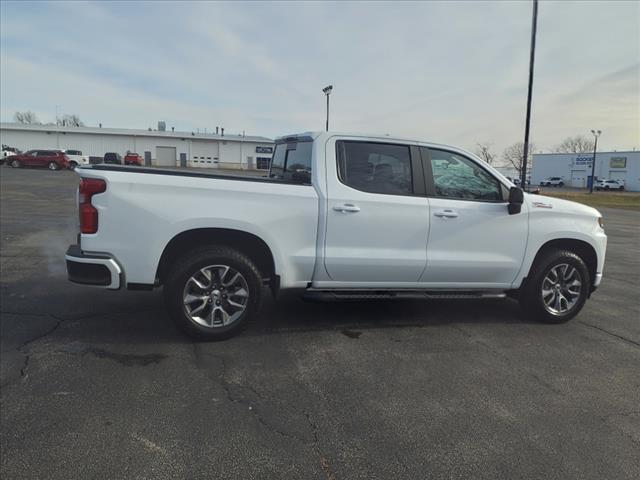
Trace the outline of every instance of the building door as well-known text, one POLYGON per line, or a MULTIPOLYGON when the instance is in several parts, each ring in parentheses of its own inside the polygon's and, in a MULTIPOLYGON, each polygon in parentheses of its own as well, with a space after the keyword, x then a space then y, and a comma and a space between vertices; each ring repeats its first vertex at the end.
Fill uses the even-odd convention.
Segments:
POLYGON ((185 153, 180 153, 180 166, 182 167, 186 167, 187 165, 187 154, 185 153))
POLYGON ((571 172, 571 186, 577 188, 585 188, 586 182, 586 175, 585 171, 579 170, 581 171, 577 171, 575 170, 571 172))
POLYGON ((627 171, 616 171, 610 170, 609 172, 609 176, 608 178, 612 180, 618 180, 625 181, 627 175, 627 171))
POLYGON ((169 166, 176 167, 176 147, 162 147, 158 146, 156 149, 156 166, 169 166))

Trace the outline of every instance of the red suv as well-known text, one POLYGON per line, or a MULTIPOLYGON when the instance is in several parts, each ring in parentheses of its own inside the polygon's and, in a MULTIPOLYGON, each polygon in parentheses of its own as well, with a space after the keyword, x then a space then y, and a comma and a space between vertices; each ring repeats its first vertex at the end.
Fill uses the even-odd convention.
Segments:
POLYGON ((22 154, 11 156, 9 163, 12 167, 17 168, 24 166, 41 167, 45 167, 51 170, 57 170, 69 168, 69 159, 65 153, 59 150, 31 150, 22 154))
POLYGON ((141 156, 137 153, 127 152, 124 158, 123 164, 128 165, 135 165, 140 166, 143 164, 143 160, 141 156))

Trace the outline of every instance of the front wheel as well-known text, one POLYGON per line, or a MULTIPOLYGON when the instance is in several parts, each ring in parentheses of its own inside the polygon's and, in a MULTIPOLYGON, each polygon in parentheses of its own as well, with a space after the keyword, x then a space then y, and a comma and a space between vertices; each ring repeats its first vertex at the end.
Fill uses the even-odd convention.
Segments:
POLYGON ((565 250, 550 250, 536 259, 536 263, 532 268, 531 273, 524 286, 520 299, 521 306, 526 315, 534 320, 545 323, 564 323, 578 314, 585 304, 591 285, 590 274, 583 260, 575 253, 565 250))
POLYGON ((620 186, 619 189, 619 191, 624 191, 624 186, 620 186))
POLYGON ((610 189, 610 188, 608 185, 604 187, 605 192, 606 191, 610 189))
POLYGON ((71 170, 75 170, 78 166, 77 162, 73 161, 72 160, 69 164, 69 169, 71 170))
POLYGON ((165 300, 171 317, 184 332, 193 337, 206 340, 220 340, 228 338, 238 333, 245 328, 248 321, 259 308, 261 297, 261 276, 254 263, 242 253, 227 247, 218 246, 202 247, 183 256, 172 265, 164 287, 165 300))
POLYGON ((563 187, 564 185, 563 181, 562 183, 561 181, 558 185, 559 187, 563 187))
POLYGON ((20 168, 22 165, 20 161, 18 160, 14 160, 9 164, 14 168, 20 168))
POLYGON ((55 162, 49 162, 48 166, 49 170, 55 171, 59 169, 59 167, 57 163, 55 162))

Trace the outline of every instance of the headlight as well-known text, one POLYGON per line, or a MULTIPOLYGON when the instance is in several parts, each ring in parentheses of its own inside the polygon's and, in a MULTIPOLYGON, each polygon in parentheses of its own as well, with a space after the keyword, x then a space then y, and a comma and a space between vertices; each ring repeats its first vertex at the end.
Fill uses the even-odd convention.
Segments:
POLYGON ((604 223, 603 218, 604 217, 600 216, 598 218, 598 223, 601 228, 604 229, 604 223))

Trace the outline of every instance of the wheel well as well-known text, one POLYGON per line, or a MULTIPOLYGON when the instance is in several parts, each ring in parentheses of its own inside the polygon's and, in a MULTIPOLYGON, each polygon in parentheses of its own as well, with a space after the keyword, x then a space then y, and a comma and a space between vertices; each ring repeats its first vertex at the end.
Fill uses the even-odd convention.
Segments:
POLYGON ((234 248, 250 258, 255 264, 264 279, 268 279, 272 284, 275 280, 275 265, 272 252, 264 241, 255 235, 238 230, 217 228, 204 228, 185 231, 175 236, 166 246, 161 256, 156 274, 157 280, 162 284, 165 278, 167 269, 180 255, 201 246, 212 245, 222 245, 234 248))
POLYGON ((545 243, 538 251, 532 265, 532 268, 534 266, 541 255, 552 249, 561 249, 571 251, 580 257, 585 263, 588 269, 592 283, 597 272, 597 255, 595 249, 588 243, 584 241, 575 239, 556 239, 545 243))

